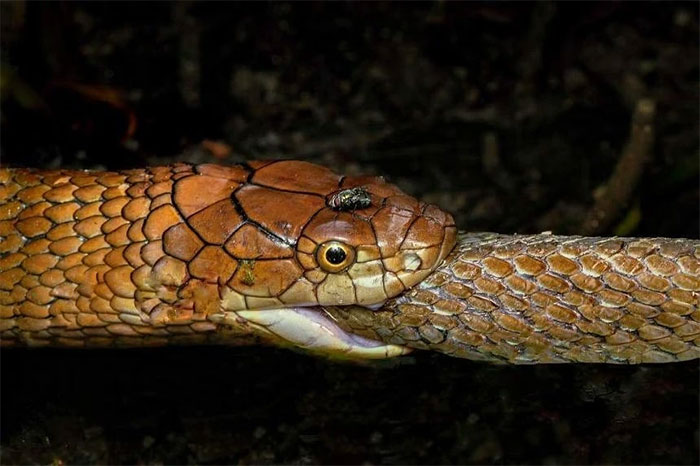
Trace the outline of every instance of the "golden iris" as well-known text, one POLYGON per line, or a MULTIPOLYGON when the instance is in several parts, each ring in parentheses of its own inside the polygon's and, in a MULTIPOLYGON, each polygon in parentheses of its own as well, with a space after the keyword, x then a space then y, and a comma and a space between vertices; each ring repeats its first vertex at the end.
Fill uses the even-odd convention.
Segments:
POLYGON ((355 261, 355 249, 344 243, 337 241, 329 241, 322 244, 317 248, 316 255, 317 262, 324 271, 332 273, 336 273, 346 269, 350 265, 355 261))

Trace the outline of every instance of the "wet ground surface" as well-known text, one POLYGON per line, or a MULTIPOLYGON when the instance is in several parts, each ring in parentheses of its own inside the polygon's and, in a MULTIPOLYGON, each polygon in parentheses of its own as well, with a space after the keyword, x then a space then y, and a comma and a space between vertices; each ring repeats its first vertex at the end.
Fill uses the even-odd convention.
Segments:
MULTIPOLYGON (((27 166, 118 169, 179 161, 228 163, 255 158, 288 157, 323 163, 340 172, 384 174, 408 192, 452 210, 461 229, 529 233, 551 230, 562 234, 576 234, 625 149, 634 107, 643 98, 656 103, 653 154, 616 220, 600 234, 698 238, 698 6, 691 3, 641 4, 482 4, 478 3, 364 4, 196 4, 184 2, 116 7, 108 3, 2 3, 2 163, 27 166)), ((373 366, 339 364, 269 348, 189 348, 114 351, 16 350, 1 352, 1 463, 180 463, 561 464, 697 464, 700 376, 697 363, 633 367, 587 366, 495 367, 426 353, 373 366)))

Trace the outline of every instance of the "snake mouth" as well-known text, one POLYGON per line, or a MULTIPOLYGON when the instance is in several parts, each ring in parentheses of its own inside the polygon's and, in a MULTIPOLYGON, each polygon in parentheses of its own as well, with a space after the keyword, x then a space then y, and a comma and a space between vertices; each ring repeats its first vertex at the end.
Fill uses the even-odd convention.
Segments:
POLYGON ((244 310, 232 312, 238 321, 242 320, 252 328, 273 338, 311 352, 344 359, 385 359, 403 355, 409 353, 412 349, 402 346, 384 343, 347 332, 337 325, 331 315, 327 313, 323 307, 295 307, 276 309, 252 310, 244 310))

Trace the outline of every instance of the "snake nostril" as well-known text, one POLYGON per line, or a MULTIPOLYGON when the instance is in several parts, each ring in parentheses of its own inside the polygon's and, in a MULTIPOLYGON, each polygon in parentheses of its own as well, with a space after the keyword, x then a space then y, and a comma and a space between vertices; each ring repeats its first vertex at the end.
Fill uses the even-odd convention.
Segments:
POLYGON ((404 269, 408 271, 415 271, 420 267, 422 262, 420 257, 414 253, 408 253, 404 255, 404 269))

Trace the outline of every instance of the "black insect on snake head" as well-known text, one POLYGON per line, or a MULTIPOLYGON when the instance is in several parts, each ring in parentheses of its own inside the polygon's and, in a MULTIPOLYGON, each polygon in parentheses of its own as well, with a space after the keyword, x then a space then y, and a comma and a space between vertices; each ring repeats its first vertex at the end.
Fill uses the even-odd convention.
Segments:
POLYGON ((357 187, 355 188, 345 189, 332 194, 327 201, 327 205, 332 209, 338 211, 352 211, 367 208, 371 206, 371 197, 369 192, 363 187, 357 187))

